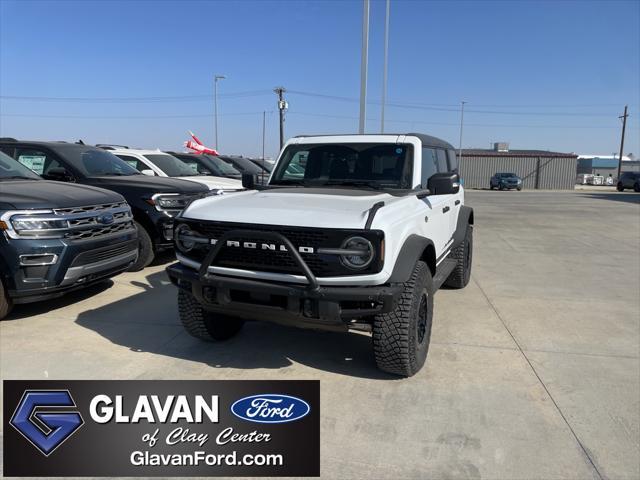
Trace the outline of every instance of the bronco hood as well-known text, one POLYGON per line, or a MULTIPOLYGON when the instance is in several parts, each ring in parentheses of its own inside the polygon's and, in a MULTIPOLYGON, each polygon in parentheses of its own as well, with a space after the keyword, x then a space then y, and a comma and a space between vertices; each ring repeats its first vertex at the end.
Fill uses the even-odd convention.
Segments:
POLYGON ((284 188, 265 191, 248 191, 228 194, 196 200, 183 213, 181 217, 200 220, 271 225, 291 225, 324 228, 363 228, 372 205, 380 201, 390 204, 400 199, 383 192, 364 190, 356 190, 336 189, 332 191, 324 190, 293 188, 284 188))

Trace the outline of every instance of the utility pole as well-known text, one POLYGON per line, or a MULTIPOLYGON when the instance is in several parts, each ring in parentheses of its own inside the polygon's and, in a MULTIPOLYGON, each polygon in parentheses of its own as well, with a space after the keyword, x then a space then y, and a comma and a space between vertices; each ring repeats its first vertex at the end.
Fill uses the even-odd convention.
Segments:
POLYGON ((462 101, 461 102, 461 113, 460 126, 459 147, 459 151, 458 155, 459 157, 458 162, 460 162, 462 158, 462 150, 463 132, 464 110, 464 105, 468 102, 462 101))
POLYGON ((283 95, 286 90, 284 87, 277 87, 273 90, 278 96, 279 121, 280 133, 280 149, 282 149, 284 142, 284 117, 286 109, 288 109, 288 104, 284 99, 283 95))
POLYGON ((367 84, 368 62, 368 48, 369 26, 369 22, 370 0, 363 0, 363 15, 362 38, 361 74, 360 97, 359 134, 365 134, 366 112, 366 96, 367 84))
POLYGON ((624 145, 625 134, 627 117, 629 116, 627 112, 629 107, 625 104, 624 114, 618 118, 622 119, 623 123, 622 130, 618 163, 617 178, 616 180, 619 180, 621 173, 622 160, 624 145))
POLYGON ((386 0, 386 10, 384 34, 384 51, 383 80, 381 114, 381 133, 384 133, 385 121, 385 107, 387 90, 388 76, 388 54, 389 32, 390 3, 390 0, 386 0))
POLYGON ((263 111, 262 122, 262 163, 263 167, 262 176, 263 183, 264 183, 264 179, 265 151, 265 143, 266 121, 266 111, 263 111))
POLYGON ((219 80, 227 79, 225 75, 215 75, 214 78, 214 125, 215 143, 214 148, 219 151, 218 134, 218 117, 217 94, 217 84, 219 80))

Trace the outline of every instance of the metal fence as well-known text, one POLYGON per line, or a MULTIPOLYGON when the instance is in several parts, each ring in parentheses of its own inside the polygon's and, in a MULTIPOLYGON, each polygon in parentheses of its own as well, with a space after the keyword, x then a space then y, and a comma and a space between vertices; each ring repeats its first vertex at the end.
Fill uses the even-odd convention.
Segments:
POLYGON ((514 173, 523 179, 523 189, 540 189, 573 190, 575 185, 577 168, 577 157, 514 156, 505 156, 467 155, 463 153, 460 163, 460 173, 466 188, 489 188, 490 179, 496 172, 505 172, 514 173))

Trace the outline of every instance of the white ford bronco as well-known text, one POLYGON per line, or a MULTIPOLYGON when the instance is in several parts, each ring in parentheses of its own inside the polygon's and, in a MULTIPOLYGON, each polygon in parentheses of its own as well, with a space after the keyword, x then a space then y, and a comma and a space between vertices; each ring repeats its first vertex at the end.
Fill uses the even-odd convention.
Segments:
POLYGON ((290 139, 281 152, 267 185, 259 186, 251 175, 242 176, 246 191, 194 200, 175 220, 174 237, 178 262, 167 268, 168 275, 177 287, 180 319, 190 335, 207 340, 225 340, 239 332, 245 320, 267 320, 298 327, 339 331, 358 329, 372 332, 375 359, 380 370, 403 376, 413 376, 425 363, 430 339, 435 293, 439 287, 462 288, 469 282, 472 257, 473 210, 465 205, 455 150, 449 143, 424 134, 303 136, 290 139))

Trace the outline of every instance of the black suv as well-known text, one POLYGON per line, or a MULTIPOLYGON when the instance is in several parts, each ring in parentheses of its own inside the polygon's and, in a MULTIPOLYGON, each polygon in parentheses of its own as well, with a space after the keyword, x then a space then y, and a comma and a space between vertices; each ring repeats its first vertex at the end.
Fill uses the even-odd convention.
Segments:
POLYGON ((242 173, 238 170, 230 163, 224 161, 217 157, 205 154, 198 154, 168 151, 167 153, 181 160, 192 168, 199 174, 210 175, 241 180, 242 173))
POLYGON ((132 265, 138 256, 138 240, 130 208, 122 196, 114 192, 89 186, 65 184, 43 180, 17 161, 0 152, 0 320, 6 316, 14 303, 26 303, 52 298, 120 273, 132 265))
POLYGON ((139 239, 139 256, 131 270, 139 270, 150 264, 157 252, 172 247, 173 229, 173 218, 192 200, 208 193, 208 188, 204 185, 189 181, 172 178, 145 176, 108 151, 83 144, 60 142, 43 142, 8 139, 0 139, 0 150, 14 158, 47 180, 56 180, 100 187, 120 193, 130 205, 139 239))
POLYGON ((490 180, 490 189, 498 188, 500 190, 505 190, 516 189, 521 192, 523 183, 521 178, 514 173, 495 173, 490 180))
POLYGON ((636 192, 640 192, 640 172, 623 172, 620 177, 617 184, 617 190, 621 192, 627 188, 632 189, 636 192))

